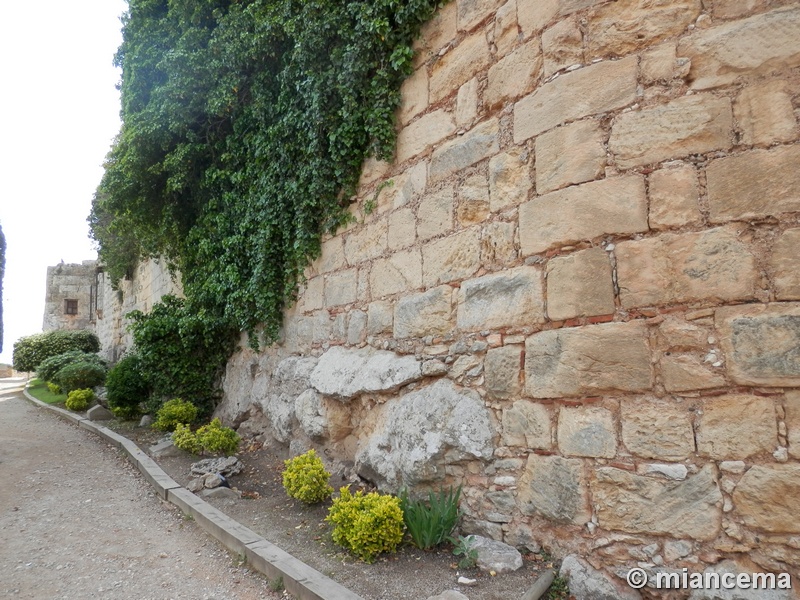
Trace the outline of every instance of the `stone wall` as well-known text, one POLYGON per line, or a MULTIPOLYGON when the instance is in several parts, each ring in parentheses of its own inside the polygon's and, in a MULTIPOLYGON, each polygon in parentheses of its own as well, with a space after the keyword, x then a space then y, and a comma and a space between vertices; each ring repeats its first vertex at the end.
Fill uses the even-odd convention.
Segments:
POLYGON ((72 330, 92 329, 94 325, 97 288, 95 281, 96 261, 88 260, 78 264, 61 264, 47 268, 45 306, 43 320, 43 332, 61 329, 72 330))
POLYGON ((287 313, 283 341, 259 354, 243 349, 229 363, 220 415, 245 431, 268 434, 298 451, 313 445, 385 489, 464 484, 465 528, 516 545, 578 555, 612 579, 632 566, 699 571, 733 558, 740 569, 798 570, 800 562, 800 173, 797 115, 800 104, 800 2, 762 0, 452 0, 425 28, 417 47, 415 73, 404 83, 396 160, 390 164, 371 161, 364 167, 352 225, 324 242, 322 256, 309 270, 298 304, 287 313))

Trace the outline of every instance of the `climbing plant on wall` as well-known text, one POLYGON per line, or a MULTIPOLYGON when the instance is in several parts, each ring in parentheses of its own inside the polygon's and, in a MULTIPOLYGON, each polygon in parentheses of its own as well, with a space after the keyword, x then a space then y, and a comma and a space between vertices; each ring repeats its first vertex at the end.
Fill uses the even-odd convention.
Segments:
POLYGON ((432 0, 373 0, 344 2, 328 0, 130 0, 116 62, 122 69, 122 128, 109 154, 89 219, 100 254, 114 282, 130 274, 137 260, 150 256, 166 256, 181 273, 187 304, 180 309, 216 324, 226 322, 232 335, 243 329, 252 334, 262 324, 263 342, 276 339, 285 305, 292 301, 306 264, 320 253, 320 235, 334 231, 348 219, 347 206, 355 189, 363 160, 370 154, 389 159, 395 144, 393 114, 399 103, 399 85, 411 71, 412 43, 421 26, 443 2, 432 0))

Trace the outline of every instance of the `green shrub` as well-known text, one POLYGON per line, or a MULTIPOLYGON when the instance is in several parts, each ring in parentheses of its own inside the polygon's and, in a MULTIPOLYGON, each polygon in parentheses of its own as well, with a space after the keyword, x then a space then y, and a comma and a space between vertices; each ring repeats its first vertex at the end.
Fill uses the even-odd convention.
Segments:
POLYGON ((147 382, 141 373, 138 355, 130 355, 123 358, 109 370, 106 379, 107 403, 116 416, 125 419, 134 419, 141 413, 140 404, 148 398, 150 390, 147 382))
POLYGON ((466 536, 458 536, 458 538, 448 538, 450 542, 454 545, 453 554, 460 557, 458 564, 459 567, 465 569, 473 568, 477 565, 478 554, 476 549, 472 547, 474 540, 474 536, 470 535, 466 536))
POLYGON ((334 524, 332 536, 334 542, 348 549, 365 562, 373 562, 376 556, 383 552, 394 552, 402 539, 404 531, 403 516, 399 498, 388 495, 381 495, 374 492, 365 495, 360 490, 353 496, 347 487, 340 489, 340 496, 334 500, 326 520, 334 524))
POLYGON ((105 367, 106 363, 98 354, 85 352, 78 350, 71 350, 61 354, 50 357, 46 359, 37 367, 36 372, 39 379, 48 382, 54 382, 59 371, 70 364, 85 362, 92 363, 105 367))
POLYGON ((197 419, 198 413, 197 407, 189 401, 185 401, 179 398, 175 398, 164 403, 157 413, 153 427, 163 431, 173 431, 178 424, 191 424, 197 419))
POLYGON ((171 437, 174 445, 178 448, 192 454, 199 454, 202 450, 202 446, 196 433, 194 433, 189 425, 178 423, 175 427, 171 437))
POLYGON ((94 362, 86 362, 82 361, 68 364, 57 372, 53 378, 53 382, 60 386, 63 392, 67 394, 73 390, 91 388, 102 385, 105 381, 106 371, 106 367, 94 362))
POLYGON ((330 475, 325 469, 321 459, 316 454, 312 448, 304 454, 284 461, 285 467, 282 478, 284 488, 289 496, 310 504, 320 502, 331 496, 333 489, 328 483, 330 475))
POLYGON ((460 515, 458 506, 461 490, 460 486, 454 491, 452 487, 447 490, 441 489, 436 493, 429 491, 427 501, 409 499, 406 489, 400 495, 401 505, 407 530, 414 544, 421 549, 429 549, 444 542, 455 528, 460 515))
POLYGON ((82 330, 57 330, 24 337, 19 339, 14 345, 13 354, 13 365, 15 370, 29 372, 36 371, 41 363, 48 358, 62 354, 71 350, 76 350, 88 353, 97 353, 100 349, 99 339, 93 332, 82 330))
POLYGON ((47 382, 46 384, 48 389, 52 394, 59 395, 61 394, 61 388, 56 384, 51 382, 47 382))
POLYGON ((227 455, 231 455, 237 451, 240 441, 239 435, 232 429, 221 425, 221 422, 217 417, 208 424, 201 427, 197 430, 197 437, 203 450, 213 453, 221 452, 227 455))
POLYGON ((91 389, 75 389, 69 393, 65 403, 66 408, 73 411, 83 411, 87 409, 96 396, 91 389))

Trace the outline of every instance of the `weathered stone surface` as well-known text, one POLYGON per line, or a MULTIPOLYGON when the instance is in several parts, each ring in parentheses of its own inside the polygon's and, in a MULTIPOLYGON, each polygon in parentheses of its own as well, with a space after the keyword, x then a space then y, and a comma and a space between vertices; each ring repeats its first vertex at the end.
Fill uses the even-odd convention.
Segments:
POLYGON ((484 32, 479 31, 463 40, 436 62, 431 71, 430 90, 430 103, 435 103, 447 96, 488 66, 490 58, 489 46, 484 32))
POLYGON ((496 9, 502 5, 505 0, 456 0, 458 11, 457 22, 459 31, 467 31, 472 29, 494 13, 496 9))
POLYGON ((742 139, 743 144, 768 145, 775 142, 786 142, 797 138, 797 124, 790 95, 787 91, 787 81, 770 81, 766 83, 745 88, 738 97, 734 106, 734 114, 742 132, 742 139))
POLYGON ((562 407, 559 413, 557 438, 560 451, 563 455, 602 458, 613 458, 616 454, 616 428, 612 414, 608 409, 597 406, 580 406, 578 407, 562 407))
POLYGON ((438 53, 442 47, 449 43, 455 38, 457 31, 457 6, 455 2, 449 2, 435 12, 431 18, 423 26, 420 34, 415 40, 413 46, 415 53, 415 67, 427 61, 430 56, 438 53))
POLYGON ((367 311, 367 331, 369 335, 378 335, 392 330, 393 326, 393 309, 390 302, 377 301, 369 304, 367 311))
POLYGON ((680 481, 685 480, 688 473, 688 468, 682 464, 646 464, 644 465, 639 465, 637 472, 643 475, 649 475, 653 474, 662 475, 670 479, 680 481))
POLYGON ((412 356, 400 356, 392 352, 374 350, 370 348, 356 349, 346 349, 335 345, 322 355, 310 376, 310 385, 320 393, 346 400, 364 393, 394 391, 405 385, 422 377, 420 363, 412 356))
POLYGON ((602 5, 589 13, 587 25, 588 50, 591 57, 624 56, 644 47, 679 34, 698 17, 701 9, 701 0, 621 0, 617 2, 602 5))
POLYGON ((194 475, 221 474, 225 476, 232 476, 241 473, 244 469, 244 465, 238 457, 234 456, 228 456, 230 457, 210 458, 201 460, 190 465, 190 473, 194 475))
POLYGON ((672 79, 675 73, 676 59, 676 47, 674 42, 662 44, 642 53, 640 64, 641 77, 644 83, 651 84, 657 81, 668 81, 672 79))
POLYGON ((583 63, 583 37, 575 19, 566 19, 555 24, 544 32, 541 39, 543 49, 544 65, 544 76, 548 77, 560 70, 583 63))
POLYGON ((557 456, 541 456, 534 454, 529 454, 525 471, 519 481, 518 485, 517 502, 522 513, 528 515, 536 514, 555 522, 582 525, 589 521, 591 516, 588 505, 588 491, 583 473, 583 462, 579 459, 567 459, 557 456))
MULTIPOLYGON (((184 455, 185 450, 178 449, 174 444, 170 436, 149 447, 149 453, 152 457, 158 459, 158 458, 173 457, 184 455)), ((113 414, 110 418, 114 419, 113 414)))
POLYGON ((800 458, 800 391, 794 390, 786 392, 784 405, 785 415, 785 422, 787 430, 788 452, 790 457, 797 459, 800 458))
POLYGON ((665 229, 700 223, 702 218, 699 208, 699 190, 696 170, 690 166, 686 165, 676 168, 668 168, 655 171, 649 176, 649 193, 650 197, 649 222, 652 229, 665 229))
POLYGON ((415 198, 425 191, 427 180, 427 162, 420 161, 408 168, 402 173, 384 181, 378 190, 377 206, 371 214, 367 216, 368 219, 391 210, 400 208, 408 204, 415 198))
POLYGON ((497 49, 497 56, 503 56, 509 52, 513 47, 518 39, 517 5, 516 0, 508 0, 495 12, 494 39, 494 43, 497 49))
POLYGON ((452 115, 440 109, 426 114, 402 129, 398 134, 396 152, 396 161, 400 163, 419 154, 448 137, 455 132, 456 128, 452 115))
POLYGON ((87 414, 87 418, 92 421, 103 421, 110 420, 115 418, 113 413, 109 410, 103 406, 98 404, 88 409, 87 414))
POLYGON ((755 150, 713 161, 706 170, 710 216, 711 222, 722 222, 734 219, 741 220, 778 215, 783 212, 800 211, 800 169, 796 169, 800 161, 800 146, 789 146, 766 150, 755 150))
POLYGON ((530 175, 530 166, 527 159, 529 155, 520 148, 514 148, 508 152, 495 155, 489 160, 489 180, 490 208, 491 212, 497 212, 509 206, 515 206, 527 200, 528 194, 533 186, 530 175))
POLYGON ((477 117, 478 113, 479 89, 479 83, 477 78, 472 78, 459 88, 456 100, 456 122, 459 127, 463 127, 471 125, 477 117))
POLYGON ((552 247, 592 239, 605 234, 629 234, 647 231, 647 205, 644 182, 640 176, 625 176, 596 181, 552 192, 521 205, 519 210, 520 244, 523 255, 540 253, 552 247))
POLYGON ((800 512, 800 464, 782 464, 765 466, 757 465, 750 468, 741 479, 733 493, 733 500, 737 513, 746 525, 767 532, 796 534, 800 533, 800 521, 797 517, 800 512))
POLYGON ((515 226, 513 222, 494 221, 490 223, 483 228, 481 239, 481 262, 484 266, 499 265, 507 265, 512 262, 517 258, 517 253, 514 241, 515 239, 515 226))
POLYGON ((523 563, 521 554, 517 549, 507 544, 481 536, 473 536, 469 547, 477 552, 477 559, 476 563, 479 569, 485 572, 493 571, 498 574, 516 571, 521 568, 523 563))
POLYGON ((703 350, 708 347, 710 330, 704 327, 701 327, 677 317, 667 317, 658 328, 659 337, 658 340, 658 347, 663 350, 682 350, 686 351, 697 350, 703 350))
POLYGON ((642 391, 651 388, 652 376, 646 326, 641 320, 627 323, 614 323, 545 331, 527 337, 525 366, 526 378, 525 390, 527 395, 536 398, 553 398, 577 396, 611 390, 642 391))
POLYGON ((415 71, 412 75, 405 80, 401 86, 401 96, 402 100, 398 113, 398 119, 402 125, 406 125, 413 118, 427 109, 428 105, 429 85, 427 69, 421 68, 415 71))
POLYGON ((484 95, 484 100, 488 107, 495 107, 516 99, 533 90, 534 86, 541 75, 543 60, 538 40, 534 39, 515 50, 490 67, 488 74, 488 86, 484 95))
POLYGON ((452 185, 437 191, 427 194, 420 203, 417 213, 417 234, 420 240, 424 241, 451 230, 453 226, 454 192, 452 185))
POLYGON ((502 441, 504 445, 535 449, 542 449, 549 450, 552 446, 552 429, 549 409, 544 405, 527 400, 518 400, 513 406, 504 410, 502 417, 502 441))
POLYGON ((474 227, 429 243, 423 247, 423 282, 425 286, 429 286, 465 278, 474 274, 480 266, 480 248, 479 231, 474 227))
POLYGON ((459 198, 457 210, 457 216, 459 224, 463 227, 479 223, 485 220, 489 214, 489 191, 487 179, 484 174, 476 174, 467 178, 461 186, 458 196, 459 198))
POLYGON ((385 259, 378 259, 373 263, 370 275, 370 289, 374 298, 379 298, 383 296, 416 289, 422 286, 422 263, 421 254, 418 249, 409 249, 411 250, 397 252, 385 259))
POLYGON ((346 236, 345 245, 345 255, 349 264, 354 265, 376 257, 383 253, 387 246, 387 232, 388 228, 386 220, 379 220, 368 224, 346 236))
POLYGON ((348 313, 347 336, 347 343, 350 345, 359 345, 366 339, 367 314, 362 310, 352 310, 348 313))
POLYGON ((540 31, 558 15, 560 0, 517 0, 517 20, 525 38, 529 38, 532 34, 540 31))
POLYGON ((739 385, 800 386, 800 303, 757 305, 721 308, 716 311, 715 322, 721 338, 721 345, 726 358, 726 365, 730 378, 739 385))
POLYGON ((622 242, 616 246, 618 278, 621 304, 626 307, 661 305, 711 299, 731 301, 753 298, 758 280, 755 259, 749 247, 739 239, 741 231, 739 227, 721 227, 697 233, 681 234, 664 234, 658 237, 637 241, 622 242))
POLYGON ((800 65, 800 46, 796 43, 800 35, 800 8, 792 7, 753 16, 749 18, 722 24, 704 31, 699 31, 685 38, 678 47, 678 55, 691 58, 690 82, 694 89, 707 89, 732 83, 741 76, 753 76, 767 73, 775 69, 787 69, 800 65))
POLYGON ((389 250, 395 250, 405 248, 415 243, 416 239, 416 219, 413 212, 410 208, 402 208, 390 214, 388 218, 388 225, 387 240, 389 250))
POLYGON ((432 182, 444 179, 455 173, 475 164, 499 152, 499 121, 495 118, 477 125, 467 133, 444 144, 434 152, 431 161, 429 175, 432 182))
POLYGON ((800 245, 800 228, 787 229, 775 240, 769 260, 769 265, 772 272, 775 291, 778 300, 795 300, 800 299, 800 253, 798 249, 800 245))
POLYGON ((299 312, 310 312, 323 308, 324 302, 324 288, 325 280, 324 276, 317 276, 306 281, 305 286, 300 291, 297 306, 299 312))
POLYGON ((590 248, 566 256, 553 258, 547 263, 547 314, 551 320, 562 320, 574 317, 611 314, 615 312, 614 293, 611 266, 608 254, 599 248, 590 248))
POLYGON ((717 485, 715 467, 709 464, 705 466, 696 474, 681 482, 671 481, 636 475, 624 470, 608 467, 599 468, 591 485, 593 500, 600 526, 606 529, 651 535, 666 535, 676 538, 688 538, 702 540, 711 540, 720 532, 722 495, 717 485))
POLYGON ((461 284, 458 304, 457 325, 462 330, 498 329, 523 325, 544 321, 544 302, 540 271, 533 267, 520 267, 466 281, 461 284))
POLYGON ((313 439, 324 438, 327 432, 326 421, 326 417, 322 403, 322 397, 315 389, 308 389, 297 397, 295 401, 295 416, 304 432, 313 439))
MULTIPOLYGON (((776 586, 774 590, 761 582, 765 579, 757 579, 753 572, 752 563, 745 561, 740 567, 734 560, 726 560, 706 568, 702 573, 703 581, 728 581, 734 583, 739 574, 747 574, 749 588, 737 585, 727 588, 719 586, 703 589, 693 589, 688 597, 691 600, 793 600, 797 596, 790 590, 778 584, 780 575, 772 573, 766 576, 775 577, 776 586)), ((736 0, 746 5, 749 0, 736 0)))
POLYGON ((488 460, 493 452, 492 439, 494 432, 489 413, 477 392, 456 388, 448 379, 442 379, 433 384, 403 396, 387 406, 382 425, 356 456, 356 469, 369 480, 384 484, 382 488, 394 491, 422 483, 438 481, 445 477, 445 464, 470 458, 488 460))
POLYGON ((325 291, 325 307, 331 307, 355 302, 357 289, 357 269, 349 269, 343 271, 326 275, 324 287, 325 291))
POLYGON ((667 159, 729 148, 733 145, 733 115, 730 99, 717 97, 711 94, 703 94, 683 97, 659 106, 621 114, 614 120, 608 147, 615 156, 617 165, 624 168, 660 162, 667 159))
POLYGON ((485 386, 490 397, 500 399, 512 399, 518 397, 522 387, 520 377, 522 365, 522 346, 514 345, 509 345, 501 347, 489 349, 486 355, 484 367, 486 381, 485 386))
POLYGON ((685 354, 671 354, 667 356, 663 356, 661 360, 661 370, 665 389, 670 392, 680 392, 713 388, 726 386, 726 382, 720 370, 715 370, 704 362, 701 356, 685 354))
POLYGON ((399 299, 394 312, 394 337, 400 339, 411 337, 420 337, 445 333, 451 329, 454 323, 452 303, 452 289, 448 286, 440 286, 423 293, 408 295, 399 299))
POLYGON ((606 162, 605 135, 598 121, 586 120, 555 129, 539 136, 536 142, 536 185, 538 194, 543 194, 573 184, 587 182, 598 178, 603 173, 606 162))
POLYGON ((254 400, 259 403, 263 413, 269 421, 271 433, 278 441, 289 442, 295 422, 295 401, 297 397, 311 386, 309 381, 311 374, 317 363, 317 358, 288 357, 278 363, 270 379, 268 373, 264 373, 262 377, 257 377, 254 382, 253 389, 254 400))
POLYGON ((715 459, 742 460, 758 454, 771 454, 777 445, 776 417, 774 404, 772 398, 735 394, 705 400, 696 431, 696 436, 698 453, 715 459))
POLYGON ((578 600, 641 600, 641 595, 633 589, 616 584, 605 574, 595 569, 586 562, 575 555, 568 555, 562 562, 559 573, 561 577, 568 579, 570 596, 578 600))
POLYGON ((634 102, 636 97, 637 57, 629 57, 622 60, 601 62, 563 75, 541 87, 514 105, 514 142, 519 143, 561 124, 595 114, 618 109, 634 102), (570 102, 565 102, 563 98, 570 98, 570 102))
POLYGON ((691 413, 687 408, 672 401, 641 398, 629 398, 621 401, 621 421, 622 441, 631 454, 646 458, 671 461, 683 460, 694 453, 695 444, 691 413))
POLYGON ((339 235, 331 238, 323 242, 321 246, 321 255, 315 265, 319 273, 325 273, 345 268, 347 265, 345 258, 343 237, 339 235))

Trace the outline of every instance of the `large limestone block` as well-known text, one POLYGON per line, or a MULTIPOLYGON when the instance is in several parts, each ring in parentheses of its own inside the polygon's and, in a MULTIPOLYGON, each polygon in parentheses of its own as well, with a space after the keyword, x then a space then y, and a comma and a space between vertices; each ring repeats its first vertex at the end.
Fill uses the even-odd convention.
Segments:
POLYGON ((423 293, 414 294, 402 297, 396 304, 394 314, 394 337, 399 339, 443 334, 451 330, 454 324, 454 312, 452 306, 452 287, 444 285, 434 288, 423 293))
POLYGON ((350 265, 354 265, 376 257, 383 253, 387 247, 388 239, 387 241, 388 225, 386 220, 382 219, 368 224, 346 236, 344 249, 346 258, 350 265))
POLYGON ((716 311, 715 322, 721 337, 721 344, 725 357, 728 374, 735 383, 743 385, 786 386, 800 386, 800 304, 794 303, 742 306, 721 308, 716 311))
POLYGON ((449 2, 434 13, 430 19, 422 27, 420 34, 415 40, 413 46, 415 53, 415 67, 425 62, 432 55, 438 54, 441 48, 448 44, 457 36, 457 6, 455 2, 449 2))
POLYGON ((589 521, 591 515, 588 505, 588 490, 583 472, 583 461, 579 459, 568 459, 557 456, 543 456, 529 454, 525 471, 518 483, 517 503, 522 513, 528 515, 538 515, 555 522, 582 525, 589 521))
POLYGON ((558 15, 560 0, 517 0, 517 17, 519 25, 525 38, 529 38, 532 34, 540 31, 558 15))
POLYGON ((285 443, 291 439, 294 425, 296 421, 295 412, 295 403, 298 396, 311 387, 310 380, 311 374, 317 364, 317 358, 288 357, 280 362, 275 369, 270 378, 268 373, 263 373, 254 381, 253 390, 253 397, 261 406, 263 414, 269 419, 271 432, 277 440, 285 443))
POLYGON ((598 121, 586 120, 561 127, 540 135, 537 139, 535 148, 536 156, 536 184, 538 193, 543 194, 573 184, 595 180, 602 174, 606 163, 605 136, 598 121))
POLYGON ((429 96, 429 80, 426 68, 419 68, 412 75, 405 80, 401 86, 401 103, 398 113, 398 119, 402 125, 406 125, 413 118, 427 109, 429 96))
POLYGON ((488 70, 488 85, 483 99, 488 107, 495 107, 519 98, 532 90, 541 75, 543 62, 542 55, 538 40, 533 39, 497 62, 488 70))
POLYGON ((358 274, 356 269, 348 269, 346 270, 326 275, 324 284, 325 302, 325 307, 332 307, 355 302, 357 289, 357 280, 358 274))
POLYGON ((544 76, 548 77, 560 70, 583 63, 583 35, 575 19, 566 19, 555 24, 543 33, 541 39, 543 49, 544 67, 544 76))
POLYGON ((474 274, 480 266, 480 238, 478 229, 474 227, 446 237, 430 242, 423 247, 423 282, 425 286, 430 286, 466 278, 474 274))
POLYGON ((458 194, 459 200, 456 212, 459 224, 464 227, 476 224, 484 221, 489 216, 489 190, 487 178, 482 174, 475 174, 468 177, 462 184, 458 194))
POLYGON ((457 22, 459 31, 469 31, 490 16, 506 1, 504 0, 456 0, 458 11, 457 22))
POLYGON ((465 134, 454 139, 444 144, 433 153, 429 173, 430 180, 434 182, 444 179, 477 163, 499 152, 499 121, 495 118, 479 124, 465 134))
POLYGON ((658 169, 649 176, 649 187, 650 203, 649 222, 652 229, 665 229, 697 224, 702 221, 702 215, 699 209, 699 189, 697 171, 691 166, 686 165, 675 168, 658 169))
POLYGON ((522 345, 509 345, 490 349, 487 353, 484 363, 485 383, 487 391, 490 397, 498 399, 512 399, 519 396, 522 386, 520 377, 522 366, 522 345))
POLYGON ((319 273, 325 273, 345 268, 347 265, 345 258, 343 237, 339 235, 323 242, 321 246, 321 256, 315 263, 315 267, 319 273))
POLYGON ((607 529, 637 534, 662 535, 683 539, 712 540, 720 530, 722 495, 717 484, 714 465, 706 465, 697 474, 679 482, 641 476, 619 469, 608 467, 599 468, 591 485, 593 500, 600 526, 607 529))
POLYGON ((736 512, 747 526, 771 533, 799 534, 800 528, 800 464, 780 464, 776 465, 757 465, 750 468, 741 479, 733 493, 733 500, 736 512))
POLYGON ((402 208, 391 213, 388 218, 388 231, 387 235, 388 247, 391 251, 407 247, 414 244, 416 240, 416 218, 411 208, 402 208))
POLYGON ((790 456, 796 459, 800 459, 800 391, 796 390, 786 392, 784 408, 785 412, 785 423, 787 430, 788 451, 790 456))
POLYGON ((527 153, 523 153, 518 147, 505 153, 498 154, 492 157, 489 162, 489 180, 490 208, 491 212, 497 212, 509 206, 516 206, 527 200, 528 194, 533 186, 530 175, 530 166, 527 160, 527 153))
POLYGON ((584 117, 625 107, 635 101, 637 84, 637 57, 629 57, 618 61, 604 61, 563 75, 547 83, 514 105, 514 142, 518 144, 530 138, 564 123, 580 119, 584 117))
POLYGON ((400 163, 421 153, 430 147, 440 142, 455 132, 456 128, 452 115, 442 110, 436 110, 425 115, 404 128, 398 133, 396 155, 396 161, 400 163))
POLYGON ((502 443, 507 446, 548 450, 552 448, 552 430, 550 412, 548 408, 542 404, 526 400, 519 400, 510 407, 503 410, 502 421, 502 443))
POLYGON ((800 253, 798 249, 800 245, 800 228, 793 228, 785 231, 775 240, 769 260, 769 265, 773 275, 773 282, 778 300, 800 300, 800 253))
POLYGON ((515 245, 515 223, 511 222, 496 221, 488 224, 483 228, 481 238, 481 263, 485 266, 497 265, 498 266, 504 266, 514 262, 517 257, 517 251, 515 245))
POLYGON ((721 227, 697 233, 681 234, 666 234, 645 240, 622 242, 616 248, 620 300, 623 307, 651 306, 714 299, 726 301, 753 299, 758 279, 755 258, 749 247, 738 238, 741 232, 739 227, 721 227))
POLYGON ((490 49, 484 32, 479 31, 460 42, 457 46, 448 52, 432 66, 430 84, 430 102, 434 103, 451 94, 457 92, 459 87, 488 66, 490 58, 490 49))
POLYGON ((631 454, 651 459, 671 461, 680 461, 692 455, 695 449, 695 443, 692 425, 692 413, 685 407, 672 401, 643 398, 628 398, 621 401, 621 423, 622 441, 631 454))
POLYGON ((758 454, 771 454, 777 446, 777 431, 775 407, 772 398, 737 394, 716 397, 708 400, 703 406, 696 431, 697 447, 699 454, 720 460, 742 460, 758 454))
POLYGON ((711 221, 718 223, 735 219, 740 220, 776 216, 784 212, 800 211, 800 171, 797 167, 800 162, 800 146, 787 146, 768 150, 755 150, 713 161, 706 170, 707 176, 709 215, 711 221))
POLYGON ((730 148, 733 144, 733 117, 731 101, 727 98, 719 98, 711 94, 701 94, 680 98, 664 105, 621 114, 614 121, 609 142, 609 148, 616 158, 617 165, 623 169, 711 151, 730 148))
POLYGON ((453 226, 454 198, 454 191, 452 185, 428 194, 420 202, 417 213, 417 235, 420 240, 424 241, 451 230, 453 226))
POLYGON ((421 365, 413 356, 401 356, 391 352, 375 350, 370 348, 348 349, 338 346, 333 346, 321 356, 310 376, 310 385, 321 394, 347 400, 364 393, 387 392, 395 391, 404 385, 422 378, 421 365))
POLYGON ((533 267, 520 267, 465 281, 461 284, 458 304, 457 323, 459 329, 466 331, 522 326, 544 321, 544 301, 540 270, 533 267))
POLYGON ((603 5, 589 12, 587 23, 588 49, 591 57, 605 57, 610 55, 623 56, 642 48, 679 34, 698 17, 701 9, 701 0, 621 0, 603 5))
POLYGON ((526 375, 525 393, 535 398, 555 398, 588 395, 611 390, 642 391, 650 389, 652 382, 652 375, 646 325, 639 320, 626 323, 614 323, 545 331, 530 336, 526 341, 525 371, 526 375))
POLYGON ((596 238, 605 234, 630 234, 647 231, 647 204, 643 177, 636 175, 601 180, 552 192, 532 200, 519 207, 520 244, 523 256, 543 252, 553 247, 596 238))
POLYGON ((615 306, 611 265, 608 254, 599 248, 591 248, 565 256, 551 259, 547 265, 547 312, 550 319, 561 320, 583 316, 614 314, 615 306))
POLYGON ((800 65, 800 7, 795 6, 756 15, 749 18, 722 24, 706 30, 697 30, 682 40, 678 48, 678 56, 691 58, 690 82, 694 89, 707 89, 727 85, 742 76, 755 76, 777 70, 786 70, 800 65))
POLYGON ((422 266, 421 253, 417 248, 406 251, 397 252, 385 259, 378 259, 373 263, 370 273, 370 287, 373 297, 376 298, 401 292, 415 290, 422 286, 422 266))
POLYGON ((612 458, 616 455, 617 437, 613 414, 608 409, 597 406, 580 406, 576 407, 562 407, 559 413, 557 437, 560 451, 567 456, 575 456, 599 458, 612 458))
POLYGON ((722 387, 726 385, 725 379, 721 372, 712 367, 703 361, 703 357, 695 354, 678 354, 670 353, 661 358, 661 369, 664 386, 668 392, 682 392, 722 387))
POLYGON ((393 325, 393 309, 391 303, 383 301, 376 301, 369 304, 367 311, 367 333, 370 335, 379 335, 386 332, 391 332, 393 325))
POLYGON ((493 451, 492 441, 495 433, 489 412, 478 394, 474 391, 456 388, 448 379, 440 379, 436 383, 405 395, 395 400, 387 407, 382 424, 370 438, 356 457, 356 469, 369 480, 381 483, 388 491, 398 491, 405 487, 442 480, 445 476, 445 466, 450 463, 470 459, 489 460, 493 451))
POLYGON ((742 143, 750 145, 768 145, 775 142, 785 142, 793 140, 797 137, 797 124, 790 95, 787 90, 787 81, 774 81, 752 86, 744 89, 737 99, 734 108, 735 117, 742 131, 742 143))

